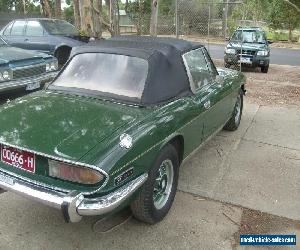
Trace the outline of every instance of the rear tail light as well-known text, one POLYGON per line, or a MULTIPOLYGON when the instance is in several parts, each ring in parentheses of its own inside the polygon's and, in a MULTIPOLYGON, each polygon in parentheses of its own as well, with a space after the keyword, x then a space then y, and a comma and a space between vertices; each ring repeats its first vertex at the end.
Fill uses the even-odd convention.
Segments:
POLYGON ((48 161, 49 167, 49 174, 51 177, 55 177, 61 179, 79 183, 88 184, 95 184, 103 180, 104 176, 99 172, 95 170, 84 167, 79 166, 75 166, 60 162, 51 160, 48 161))

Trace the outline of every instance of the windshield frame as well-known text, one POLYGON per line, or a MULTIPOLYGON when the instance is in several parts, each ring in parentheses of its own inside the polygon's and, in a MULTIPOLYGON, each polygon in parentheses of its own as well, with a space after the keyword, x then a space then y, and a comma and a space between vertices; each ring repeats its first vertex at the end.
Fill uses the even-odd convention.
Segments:
MULTIPOLYGON (((61 75, 68 66, 73 59, 75 57, 82 54, 88 54, 96 52, 87 52, 81 53, 75 55, 70 58, 55 77, 45 88, 46 91, 52 91, 60 93, 68 94, 73 95, 90 97, 101 100, 106 101, 128 105, 144 107, 142 104, 143 93, 144 93, 149 78, 150 66, 148 61, 144 59, 147 62, 147 76, 146 74, 143 90, 140 98, 136 97, 131 97, 107 92, 103 92, 99 90, 94 90, 81 88, 71 87, 55 86, 54 83, 61 75)), ((134 57, 141 59, 143 58, 138 57, 129 55, 107 52, 98 52, 96 53, 105 54, 119 55, 123 56, 134 57)))
POLYGON ((252 30, 248 29, 242 30, 244 29, 239 29, 234 32, 230 40, 230 41, 234 42, 251 43, 256 44, 254 43, 261 44, 267 44, 267 39, 264 31, 260 30, 250 29, 252 30), (247 33, 245 32, 252 33, 260 33, 260 34, 263 38, 263 40, 261 42, 257 41, 245 41, 244 38, 244 33, 247 33), (241 33, 241 39, 234 39, 234 36, 236 36, 236 33, 239 33, 237 32, 241 33))

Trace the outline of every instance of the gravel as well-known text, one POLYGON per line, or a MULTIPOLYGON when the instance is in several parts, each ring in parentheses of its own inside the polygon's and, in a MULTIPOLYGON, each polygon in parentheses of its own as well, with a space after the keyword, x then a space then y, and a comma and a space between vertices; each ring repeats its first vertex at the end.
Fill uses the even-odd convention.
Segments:
POLYGON ((259 68, 252 72, 248 69, 244 70, 247 77, 247 96, 249 101, 256 103, 260 105, 284 106, 289 105, 300 105, 300 67, 295 66, 275 65, 270 65, 269 72, 266 74, 259 72, 259 68))
MULTIPOLYGON (((243 68, 242 71, 246 75, 247 79, 247 83, 246 87, 247 91, 246 97, 250 102, 265 106, 275 106, 300 105, 300 67, 296 66, 280 65, 275 65, 271 64, 268 73, 261 73, 260 68, 243 68)), ((223 60, 215 60, 216 65, 219 67, 223 67, 223 60)))

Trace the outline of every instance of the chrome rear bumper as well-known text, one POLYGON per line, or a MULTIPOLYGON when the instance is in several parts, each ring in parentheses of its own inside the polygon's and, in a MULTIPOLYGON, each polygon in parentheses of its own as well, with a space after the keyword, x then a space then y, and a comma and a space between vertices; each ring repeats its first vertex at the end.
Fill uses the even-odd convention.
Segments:
POLYGON ((112 211, 118 207, 137 190, 147 179, 149 175, 145 174, 142 175, 109 194, 98 198, 85 198, 80 192, 74 191, 68 193, 64 193, 31 183, 19 179, 2 172, 0 174, 0 191, 2 189, 13 192, 37 201, 49 206, 53 207, 62 211, 64 217, 67 222, 76 222, 80 221, 82 216, 88 216, 103 215, 112 211))

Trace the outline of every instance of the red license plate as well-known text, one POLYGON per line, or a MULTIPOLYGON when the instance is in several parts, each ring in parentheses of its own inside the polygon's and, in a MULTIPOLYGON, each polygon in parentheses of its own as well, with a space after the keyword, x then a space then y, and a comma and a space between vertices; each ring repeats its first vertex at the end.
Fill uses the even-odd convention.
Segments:
POLYGON ((22 169, 29 172, 34 173, 35 171, 35 154, 13 148, 8 146, 0 145, 1 149, 1 161, 6 164, 22 169))

